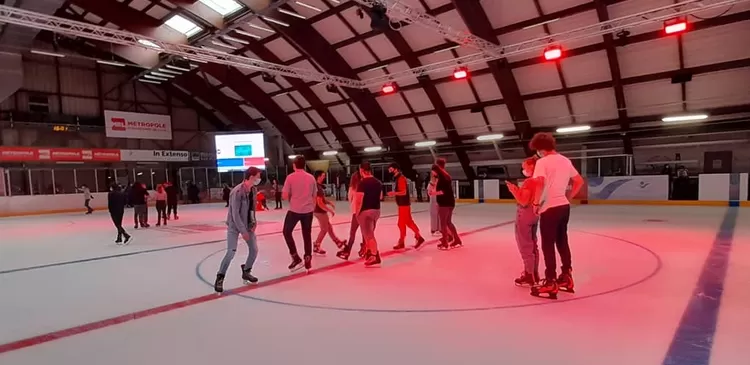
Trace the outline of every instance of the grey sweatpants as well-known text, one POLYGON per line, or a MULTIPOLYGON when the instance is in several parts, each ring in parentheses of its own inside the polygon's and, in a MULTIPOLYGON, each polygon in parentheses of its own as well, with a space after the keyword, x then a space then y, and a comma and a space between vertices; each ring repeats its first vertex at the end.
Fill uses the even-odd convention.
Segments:
POLYGON ((437 202, 436 197, 432 196, 430 198, 430 205, 429 209, 431 222, 431 233, 438 232, 440 231, 440 222, 438 212, 438 206, 437 202))
POLYGON ((145 203, 141 205, 134 205, 134 222, 136 227, 140 225, 140 226, 145 227, 148 223, 148 207, 145 203))
POLYGON ((515 227, 515 235, 519 252, 523 261, 524 269, 526 273, 534 274, 538 279, 539 252, 537 241, 537 229, 539 221, 539 216, 535 215, 531 206, 527 207, 518 206, 515 227))
POLYGON ((367 247, 368 251, 372 253, 377 253, 378 251, 377 242, 375 238, 375 231, 378 220, 380 216, 380 210, 374 209, 361 212, 357 215, 362 235, 367 247))
POLYGON ((314 243, 316 247, 321 245, 322 242, 325 238, 328 234, 332 240, 338 245, 340 241, 338 237, 336 236, 332 225, 328 213, 319 213, 315 212, 314 216, 318 221, 320 231, 314 243))

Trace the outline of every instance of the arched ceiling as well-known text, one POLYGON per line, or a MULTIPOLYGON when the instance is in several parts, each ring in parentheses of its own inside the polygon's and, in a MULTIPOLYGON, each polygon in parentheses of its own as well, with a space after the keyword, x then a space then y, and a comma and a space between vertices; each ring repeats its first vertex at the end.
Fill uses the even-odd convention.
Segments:
MULTIPOLYGON (((728 9, 690 17, 691 31, 679 36, 665 37, 659 24, 631 30, 627 38, 608 34, 564 45, 564 58, 551 63, 534 54, 515 56, 469 67, 471 75, 467 80, 454 80, 449 72, 439 72, 399 82, 399 93, 382 96, 376 88, 365 90, 338 88, 327 90, 326 85, 290 77, 263 77, 263 73, 213 64, 202 64, 169 82, 204 101, 242 129, 256 128, 267 119, 295 149, 311 157, 328 150, 337 150, 353 162, 369 157, 361 151, 366 146, 386 146, 385 158, 400 162, 407 170, 415 159, 429 152, 413 148, 414 141, 438 140, 437 151, 460 163, 467 177, 474 177, 470 162, 483 151, 494 155, 494 146, 476 142, 475 136, 490 133, 504 133, 503 148, 526 149, 528 139, 537 131, 551 131, 564 126, 585 124, 593 126, 591 133, 562 137, 574 142, 611 141, 632 153, 632 136, 681 133, 657 123, 663 115, 698 110, 723 118, 700 125, 699 130, 741 128, 737 114, 750 113, 750 81, 750 69, 750 48, 740 40, 750 38, 750 4, 743 3, 728 9), (691 75, 694 81, 672 84, 673 76, 691 75)), ((365 79, 471 54, 474 50, 461 47, 420 26, 410 24, 398 30, 372 30, 369 17, 359 18, 355 1, 335 0, 311 0, 289 1, 263 19, 246 20, 245 12, 259 0, 238 0, 243 8, 232 14, 222 15, 207 5, 207 0, 69 0, 57 14, 175 42, 203 43, 213 48, 283 65, 307 68, 354 79, 365 79), (178 15, 202 29, 189 40, 164 23, 178 15)), ((496 44, 512 44, 672 4, 671 0, 400 0, 453 28, 468 32, 496 44)), ((113 53, 147 68, 161 64, 156 52, 97 44, 102 51, 113 53)))

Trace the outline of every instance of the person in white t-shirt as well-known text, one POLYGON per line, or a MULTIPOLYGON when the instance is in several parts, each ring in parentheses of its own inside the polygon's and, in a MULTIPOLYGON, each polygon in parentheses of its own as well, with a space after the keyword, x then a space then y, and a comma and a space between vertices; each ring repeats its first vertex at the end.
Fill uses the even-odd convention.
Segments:
POLYGON ((568 240, 567 230, 570 214, 570 200, 577 195, 585 182, 569 159, 557 152, 555 137, 550 133, 536 133, 529 145, 532 150, 536 150, 540 158, 536 164, 533 177, 537 179, 542 188, 536 190, 533 203, 534 209, 540 216, 539 224, 542 242, 542 249, 546 268, 545 277, 541 284, 532 288, 531 294, 535 296, 542 296, 552 299, 556 299, 558 290, 574 292, 574 285, 572 276, 571 255, 568 240), (556 275, 556 247, 562 262, 560 277, 556 275), (572 180, 572 189, 567 189, 572 180))

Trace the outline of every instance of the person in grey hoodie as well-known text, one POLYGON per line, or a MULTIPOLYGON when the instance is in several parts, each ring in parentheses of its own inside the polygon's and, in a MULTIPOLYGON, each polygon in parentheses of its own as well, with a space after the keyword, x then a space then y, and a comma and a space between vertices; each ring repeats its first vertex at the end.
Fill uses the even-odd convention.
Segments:
POLYGON ((242 278, 245 284, 258 282, 257 278, 251 275, 252 267, 257 257, 258 251, 255 232, 257 224, 255 209, 256 205, 257 187, 261 180, 261 170, 255 167, 251 167, 244 173, 244 181, 231 190, 229 200, 229 206, 226 223, 227 227, 227 251, 222 261, 216 277, 214 288, 217 293, 222 293, 225 276, 229 266, 235 255, 237 248, 239 235, 243 238, 247 244, 249 252, 245 264, 241 265, 242 273, 242 278))

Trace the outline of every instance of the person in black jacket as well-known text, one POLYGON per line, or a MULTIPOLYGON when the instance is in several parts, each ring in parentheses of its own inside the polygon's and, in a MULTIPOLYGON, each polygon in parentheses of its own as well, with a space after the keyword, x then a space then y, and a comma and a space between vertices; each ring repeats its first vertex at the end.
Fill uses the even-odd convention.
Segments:
POLYGON ((173 212, 174 214, 174 219, 178 220, 179 218, 177 214, 178 196, 178 190, 171 181, 165 184, 165 190, 167 194, 167 219, 169 219, 173 212))
POLYGON ((229 201, 231 190, 231 188, 227 185, 229 184, 224 184, 223 191, 223 201, 227 202, 225 207, 229 207, 229 201))
POLYGON ((122 226, 122 222, 124 214, 124 210, 127 203, 127 196, 122 191, 121 187, 114 183, 108 195, 108 209, 112 220, 117 230, 117 238, 115 242, 119 245, 122 244, 128 245, 131 241, 131 236, 126 232, 122 226))

